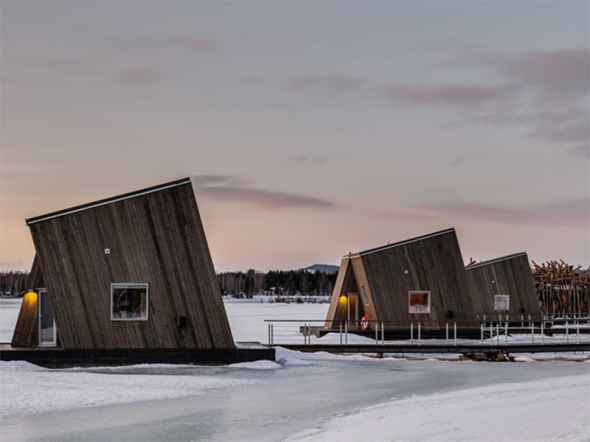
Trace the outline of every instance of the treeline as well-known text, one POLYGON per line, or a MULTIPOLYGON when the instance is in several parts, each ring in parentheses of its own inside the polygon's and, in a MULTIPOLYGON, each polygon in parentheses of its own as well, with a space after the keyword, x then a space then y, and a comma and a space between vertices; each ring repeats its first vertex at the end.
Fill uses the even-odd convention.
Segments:
POLYGON ((29 272, 17 271, 12 270, 10 271, 4 271, 0 272, 0 296, 16 296, 21 294, 28 289, 26 286, 26 280, 28 276, 29 272))
POLYGON ((315 272, 311 272, 304 270, 294 270, 284 271, 280 270, 263 273, 252 269, 245 272, 229 272, 219 273, 217 276, 222 292, 235 295, 242 294, 249 296, 262 293, 282 295, 292 295, 297 293, 305 295, 331 295, 337 275, 334 273, 328 273, 319 271, 315 272))
MULTIPOLYGON (((334 273, 318 272, 310 272, 305 270, 271 271, 264 273, 252 269, 245 272, 230 272, 218 273, 217 278, 222 292, 229 294, 237 294, 251 295, 271 292, 278 295, 292 295, 296 293, 304 295, 331 295, 337 275, 334 273)), ((17 296, 27 290, 26 281, 29 272, 17 271, 1 271, 0 276, 0 296, 17 296)))

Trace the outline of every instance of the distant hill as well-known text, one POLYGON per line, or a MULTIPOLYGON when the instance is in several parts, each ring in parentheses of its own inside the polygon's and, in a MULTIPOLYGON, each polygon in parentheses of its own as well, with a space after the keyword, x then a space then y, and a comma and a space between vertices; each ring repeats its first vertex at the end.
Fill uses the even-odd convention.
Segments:
POLYGON ((339 270, 339 266, 332 265, 326 264, 315 264, 305 268, 303 269, 312 272, 321 271, 327 273, 337 273, 339 270))

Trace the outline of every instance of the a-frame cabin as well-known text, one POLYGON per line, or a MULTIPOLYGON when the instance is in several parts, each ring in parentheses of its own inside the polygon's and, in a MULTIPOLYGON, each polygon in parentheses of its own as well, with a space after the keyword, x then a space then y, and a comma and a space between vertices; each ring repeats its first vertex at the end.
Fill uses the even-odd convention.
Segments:
POLYGON ((541 311, 538 297, 535 290, 530 264, 527 254, 523 252, 465 266, 472 292, 476 294, 481 300, 483 307, 481 312, 490 316, 496 314, 509 314, 512 318, 517 319, 522 315, 530 315, 535 318, 541 317, 541 311))
POLYGON ((411 323, 428 323, 431 329, 445 328, 445 322, 456 320, 475 320, 477 311, 481 309, 479 298, 470 292, 462 256, 455 229, 448 229, 419 237, 348 255, 343 257, 331 301, 325 327, 331 329, 338 329, 341 322, 347 322, 352 329, 366 315, 373 328, 383 321, 385 328, 409 327, 411 323))
POLYGON ((62 349, 235 349, 190 178, 179 180, 33 218, 27 220, 36 250, 36 256, 28 284, 31 291, 24 298, 11 345, 15 347, 58 347, 62 349))

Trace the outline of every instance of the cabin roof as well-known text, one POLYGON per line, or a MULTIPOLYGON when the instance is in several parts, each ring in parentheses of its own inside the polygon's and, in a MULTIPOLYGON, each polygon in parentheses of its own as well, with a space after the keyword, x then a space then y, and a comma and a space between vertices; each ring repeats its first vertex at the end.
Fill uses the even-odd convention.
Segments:
POLYGON ((26 224, 29 225, 68 215, 110 204, 124 200, 169 189, 175 187, 191 183, 190 178, 185 178, 183 179, 177 180, 158 185, 127 193, 69 208, 26 219, 26 224))
MULTIPOLYGON (((359 252, 355 255, 364 256, 370 254, 379 252, 393 248, 406 245, 411 243, 425 240, 434 237, 446 234, 455 233, 454 227, 449 229, 443 230, 436 232, 405 240, 399 242, 378 247, 359 252)), ((348 257, 350 255, 344 255, 344 257, 348 257)))
POLYGON ((466 270, 471 270, 471 269, 480 267, 493 264, 499 262, 508 260, 523 256, 526 256, 526 252, 519 252, 521 253, 517 253, 497 258, 496 258, 466 266, 466 270))

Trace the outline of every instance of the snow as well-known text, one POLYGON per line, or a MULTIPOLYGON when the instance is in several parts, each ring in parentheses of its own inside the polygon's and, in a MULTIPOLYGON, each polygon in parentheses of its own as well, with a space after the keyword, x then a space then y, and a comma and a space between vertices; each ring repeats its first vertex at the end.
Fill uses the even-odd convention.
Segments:
POLYGON ((375 441, 391 441, 395 440, 412 441, 547 441, 552 440, 575 441, 588 440, 590 436, 590 387, 587 376, 568 376, 548 380, 528 382, 519 384, 509 383, 423 396, 410 397, 363 409, 350 415, 334 418, 317 428, 299 433, 287 440, 294 441, 368 440, 375 441))
MULTIPOLYGON (((276 362, 267 360, 221 366, 146 364, 128 366, 57 369, 47 369, 25 362, 0 362, 0 415, 6 440, 20 439, 21 434, 37 434, 39 439, 66 440, 119 440, 134 434, 133 440, 161 439, 174 440, 283 440, 352 440, 363 437, 375 440, 542 440, 546 439, 575 440, 588 439, 590 368, 589 354, 518 354, 515 363, 457 362, 457 355, 387 355, 383 358, 360 354, 304 353, 277 347, 276 362)), ((266 342, 268 329, 264 319, 297 319, 299 323, 275 323, 275 342, 304 343, 298 327, 307 319, 316 319, 310 325, 321 325, 329 304, 275 304, 249 300, 224 301, 235 341, 266 342)), ((3 342, 10 341, 21 301, 0 301, 0 335, 3 342)), ((339 342, 339 333, 334 333, 313 342, 339 342)), ((531 335, 508 336, 509 342, 529 342, 531 335)), ((349 342, 375 342, 371 338, 349 335, 349 342)), ((545 342, 564 341, 565 337, 545 337, 545 342)), ((242 342, 239 347, 256 345, 242 342)), ((570 333, 570 342, 578 338, 570 333)))
POLYGON ((258 370, 274 370, 282 368, 281 364, 273 361, 267 360, 261 360, 257 361, 232 364, 227 367, 230 368, 236 368, 258 370))
MULTIPOLYGON (((12 362, 0 361, 0 415, 4 418, 8 416, 125 403, 176 398, 205 394, 215 389, 255 384, 261 381, 249 379, 243 379, 217 374, 208 375, 200 373, 195 375, 163 374, 133 374, 137 369, 146 370, 145 365, 97 368, 90 371, 81 368, 62 370, 53 370, 45 369, 23 361, 12 362)), ((158 364, 162 368, 170 369, 170 365, 158 364)), ((153 372, 156 364, 146 367, 153 372)))
POLYGON ((0 299, 0 342, 11 342, 12 337, 22 302, 22 299, 0 299))

